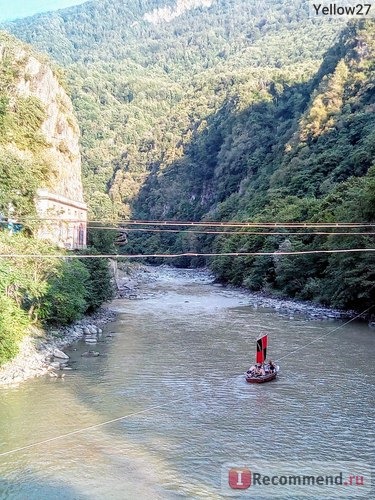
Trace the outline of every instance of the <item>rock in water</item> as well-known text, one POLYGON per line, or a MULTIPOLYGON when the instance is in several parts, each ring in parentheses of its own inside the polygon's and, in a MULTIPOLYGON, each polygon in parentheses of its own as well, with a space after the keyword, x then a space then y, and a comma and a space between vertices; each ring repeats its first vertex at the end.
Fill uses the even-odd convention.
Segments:
POLYGON ((86 343, 89 344, 93 344, 97 343, 97 339, 95 338, 93 338, 89 337, 91 338, 86 337, 85 340, 86 343))
POLYGON ((55 361, 56 362, 51 362, 50 365, 50 367, 56 369, 60 369, 61 366, 59 362, 55 361))
POLYGON ((55 358, 64 359, 69 359, 69 356, 60 350, 56 348, 53 351, 53 355, 55 358))
POLYGON ((100 353, 96 351, 90 351, 92 350, 85 352, 81 354, 81 357, 97 357, 101 354, 100 353))

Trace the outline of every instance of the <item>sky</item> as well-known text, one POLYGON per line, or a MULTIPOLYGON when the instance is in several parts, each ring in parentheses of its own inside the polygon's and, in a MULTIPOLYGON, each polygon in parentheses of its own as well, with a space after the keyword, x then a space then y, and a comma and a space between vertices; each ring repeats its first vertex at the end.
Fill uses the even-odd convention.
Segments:
POLYGON ((2 21, 25 17, 39 13, 58 9, 80 4, 88 0, 0 0, 0 22, 2 21))

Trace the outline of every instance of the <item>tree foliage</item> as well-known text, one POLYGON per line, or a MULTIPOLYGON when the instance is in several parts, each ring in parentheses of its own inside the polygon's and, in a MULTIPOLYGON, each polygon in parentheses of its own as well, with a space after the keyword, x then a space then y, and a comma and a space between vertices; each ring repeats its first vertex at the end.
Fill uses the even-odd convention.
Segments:
POLYGON ((14 357, 18 352, 19 348, 19 344, 26 331, 28 324, 28 318, 25 312, 17 306, 12 299, 3 295, 0 295, 0 312, 1 310, 0 319, 0 365, 14 357))
MULTIPOLYGON (((0 253, 9 257, 0 259, 0 345, 0 365, 16 353, 18 344, 29 325, 37 323, 67 324, 82 317, 84 313, 95 311, 103 302, 112 298, 113 289, 107 260, 98 258, 87 259, 71 258, 57 258, 52 255, 65 252, 45 242, 22 234, 11 234, 5 231, 0 231, 0 253), (36 254, 42 255, 43 258, 31 257, 36 254)), ((98 251, 91 250, 94 255, 98 251)))

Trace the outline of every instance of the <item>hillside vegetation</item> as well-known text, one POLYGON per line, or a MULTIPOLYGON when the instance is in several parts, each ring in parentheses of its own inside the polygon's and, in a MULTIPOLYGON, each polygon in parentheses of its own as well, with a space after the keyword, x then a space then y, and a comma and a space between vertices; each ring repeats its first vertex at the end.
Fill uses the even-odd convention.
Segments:
MULTIPOLYGON (((116 220, 116 216, 155 219, 317 222, 374 222, 374 21, 364 21, 347 27, 337 21, 316 21, 308 18, 307 5, 303 0, 258 2, 231 0, 184 2, 183 13, 170 19, 155 9, 168 5, 175 13, 175 1, 148 0, 88 2, 78 7, 15 22, 8 28, 47 53, 65 66, 71 96, 83 131, 82 145, 86 191, 92 218, 116 220)), ((219 257, 208 261, 221 280, 258 290, 312 300, 336 307, 363 309, 375 303, 373 253, 347 253, 273 257, 219 257)), ((151 233, 137 237, 130 233, 125 252, 250 252, 373 247, 373 236, 288 234, 272 235, 203 235, 187 233, 151 233)), ((203 259, 178 259, 176 265, 203 265, 203 259)))
POLYGON ((8 215, 9 205, 12 204, 14 217, 23 217, 29 214, 35 217, 34 197, 37 188, 47 184, 52 175, 52 167, 45 156, 46 142, 41 132, 41 126, 45 118, 45 110, 41 102, 34 96, 24 97, 16 94, 16 86, 28 55, 32 53, 30 49, 26 50, 23 60, 17 61, 16 53, 21 49, 21 45, 15 39, 4 32, 0 32, 0 46, 1 50, 0 65, 0 215, 8 215))
MULTIPOLYGON (((272 81, 263 88, 263 97, 243 110, 238 109, 241 101, 228 100, 223 108, 212 117, 206 129, 196 134, 185 150, 182 158, 164 171, 155 171, 147 180, 136 203, 137 213, 147 219, 169 218, 191 220, 231 220, 263 222, 342 222, 375 223, 375 22, 347 27, 338 43, 328 52, 318 73, 308 83, 293 85, 272 81)), ((375 298, 374 253, 349 253, 345 254, 306 255, 285 257, 219 257, 211 260, 210 264, 221 279, 250 288, 319 302, 336 307, 360 309, 371 306, 375 298)), ((366 228, 363 235, 292 235, 288 233, 268 236, 246 234, 242 235, 205 236, 183 235, 178 239, 164 234, 135 242, 150 253, 162 247, 171 251, 258 252, 324 250, 351 248, 374 248, 372 228, 366 228)))
POLYGON ((55 182, 59 165, 55 165, 48 153, 51 146, 42 125, 47 117, 47 110, 42 101, 34 95, 24 96, 19 91, 19 87, 25 80, 25 71, 31 57, 40 59, 46 64, 45 59, 6 33, 0 32, 0 216, 0 333, 0 365, 14 356, 18 350, 19 342, 26 333, 31 324, 42 323, 66 324, 80 317, 87 311, 94 310, 104 301, 111 297, 110 275, 107 262, 102 259, 56 259, 53 254, 65 254, 65 251, 35 237, 38 227, 35 200, 37 189, 55 182), (16 235, 8 226, 8 218, 23 222, 23 230, 16 235), (41 254, 43 258, 34 258, 33 254, 41 254))

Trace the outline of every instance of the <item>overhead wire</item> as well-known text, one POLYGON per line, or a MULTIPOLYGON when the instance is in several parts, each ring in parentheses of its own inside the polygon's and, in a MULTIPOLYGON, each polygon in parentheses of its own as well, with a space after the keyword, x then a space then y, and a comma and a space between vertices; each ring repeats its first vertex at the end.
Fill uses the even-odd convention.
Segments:
POLYGON ((319 231, 309 232, 274 231, 270 232, 252 231, 238 231, 234 230, 226 231, 219 231, 217 230, 213 231, 193 230, 149 228, 129 228, 106 226, 97 227, 89 225, 87 229, 110 230, 124 232, 140 232, 171 233, 196 234, 207 234, 230 235, 272 235, 349 235, 357 235, 368 236, 375 235, 375 232, 328 232, 330 231, 323 232, 319 231))
MULTIPOLYGON (((171 221, 118 221, 116 225, 123 226, 131 225, 158 226, 169 226, 188 227, 193 226, 202 227, 225 227, 246 228, 250 228, 254 227, 259 228, 281 227, 294 228, 337 228, 375 227, 375 224, 369 223, 292 223, 270 222, 207 222, 199 221, 201 222, 171 221)), ((91 220, 87 223, 96 223, 100 224, 102 222, 91 220)))
POLYGON ((252 228, 250 227, 262 228, 277 227, 296 228, 356 228, 375 227, 375 223, 365 222, 277 222, 273 221, 269 222, 211 221, 195 221, 153 220, 133 220, 115 219, 111 221, 111 219, 95 219, 83 220, 79 218, 42 217, 38 218, 21 218, 16 220, 19 222, 56 222, 98 224, 107 224, 112 223, 117 226, 136 226, 140 225, 149 226, 167 226, 188 227, 192 226, 219 227, 252 228))
POLYGON ((308 346, 328 336, 347 325, 353 321, 361 317, 371 310, 374 306, 375 305, 371 305, 370 307, 359 313, 343 324, 342 324, 323 335, 318 337, 315 339, 289 352, 283 356, 278 358, 277 361, 279 361, 286 358, 299 351, 306 348, 308 346))
POLYGON ((73 259, 76 258, 80 259, 85 258, 125 258, 129 259, 146 258, 167 258, 190 257, 235 257, 258 256, 271 256, 275 257, 289 255, 291 256, 296 255, 323 254, 371 252, 375 252, 375 248, 355 248, 351 249, 339 249, 295 251, 278 251, 278 250, 271 252, 234 252, 212 253, 186 252, 171 254, 87 254, 0 254, 0 258, 43 258, 47 259, 52 258, 73 259))
POLYGON ((102 427, 106 425, 124 420, 133 416, 150 412, 156 409, 162 408, 171 404, 172 403, 178 402, 186 398, 186 395, 182 398, 176 399, 163 404, 156 405, 128 414, 92 425, 69 432, 50 438, 39 441, 20 447, 9 450, 5 452, 0 452, 0 457, 9 455, 32 448, 37 446, 55 441, 74 435, 102 427))
MULTIPOLYGON (((272 222, 268 223, 236 222, 224 222, 170 221, 130 220, 119 222, 117 227, 111 226, 93 226, 92 224, 103 222, 90 220, 88 224, 88 229, 114 230, 120 233, 133 232, 153 232, 161 233, 166 232, 188 234, 233 235, 239 234, 243 235, 274 236, 279 235, 312 236, 316 235, 333 236, 373 236, 375 232, 325 231, 317 231, 316 229, 328 228, 335 229, 346 228, 350 229, 357 228, 373 228, 375 224, 367 223, 286 223, 272 222), (221 230, 181 229, 179 228, 192 227, 230 228, 228 230, 221 230), (310 232, 302 231, 274 231, 273 228, 277 229, 288 228, 296 229, 301 228, 315 230, 310 232), (252 231, 253 228, 261 228, 268 229, 268 231, 252 231), (142 225, 147 227, 124 227, 129 225, 134 226, 142 225), (246 231, 237 231, 236 228, 246 228, 246 231), (180 229, 164 229, 171 226, 180 229), (149 226, 164 226, 157 228, 149 226)), ((296 251, 249 252, 234 252, 212 253, 188 252, 169 254, 156 253, 150 254, 100 254, 96 255, 84 254, 0 254, 0 258, 99 258, 127 258, 131 259, 144 258, 175 258, 182 257, 257 256, 305 255, 314 254, 324 254, 358 252, 374 252, 374 248, 351 248, 347 249, 327 249, 296 251)), ((42 218, 39 222, 49 221, 63 223, 86 222, 78 219, 42 218)))

